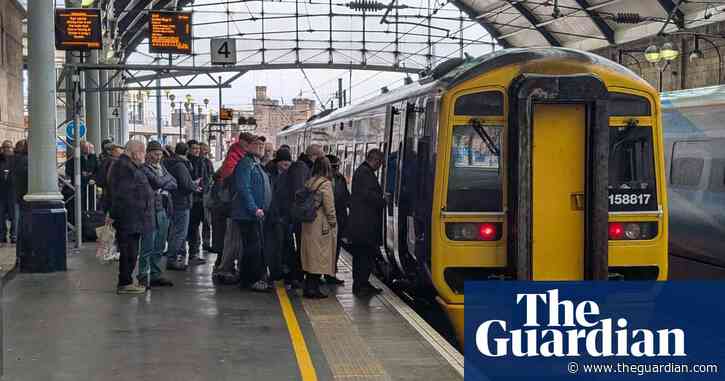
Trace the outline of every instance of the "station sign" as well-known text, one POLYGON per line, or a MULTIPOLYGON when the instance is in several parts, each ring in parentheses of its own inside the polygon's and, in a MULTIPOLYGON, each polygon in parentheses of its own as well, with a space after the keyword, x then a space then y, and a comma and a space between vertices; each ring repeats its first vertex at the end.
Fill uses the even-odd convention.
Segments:
POLYGON ((102 49, 101 14, 99 9, 61 8, 55 10, 55 45, 57 50, 95 50, 102 49))
POLYGON ((191 12, 149 11, 149 51, 152 53, 175 54, 192 54, 192 16, 191 12))
POLYGON ((233 119, 233 109, 229 108, 221 108, 220 113, 219 119, 221 120, 228 121, 233 119))
POLYGON ((227 39, 211 39, 210 41, 211 63, 215 65, 224 64, 236 64, 237 60, 236 49, 236 40, 229 38, 227 39))
POLYGON ((110 107, 108 111, 108 118, 111 119, 120 119, 121 113, 120 107, 110 107))
MULTIPOLYGON (((66 125, 66 129, 67 141, 72 143, 74 139, 75 135, 75 123, 76 122, 72 121, 66 125)), ((86 126, 82 120, 80 123, 80 127, 79 134, 81 138, 85 137, 86 131, 86 126)))

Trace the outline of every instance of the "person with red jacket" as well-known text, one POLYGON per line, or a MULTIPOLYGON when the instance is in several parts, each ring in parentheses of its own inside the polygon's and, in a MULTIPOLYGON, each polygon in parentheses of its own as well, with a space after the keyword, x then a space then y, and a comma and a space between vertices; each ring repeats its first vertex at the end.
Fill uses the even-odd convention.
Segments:
POLYGON ((233 174, 237 164, 241 159, 245 157, 248 150, 249 141, 253 140, 253 135, 247 132, 242 132, 239 137, 238 142, 231 145, 221 167, 217 172, 215 177, 216 181, 223 182, 225 179, 233 174))

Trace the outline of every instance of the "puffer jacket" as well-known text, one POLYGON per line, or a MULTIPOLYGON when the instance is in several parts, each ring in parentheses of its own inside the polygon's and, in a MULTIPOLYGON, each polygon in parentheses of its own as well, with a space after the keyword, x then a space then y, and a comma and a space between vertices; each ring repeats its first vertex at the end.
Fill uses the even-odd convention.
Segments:
POLYGON ((218 181, 224 181, 228 177, 234 174, 235 169, 239 161, 243 159, 246 155, 246 151, 243 150, 239 143, 233 143, 230 147, 221 167, 217 172, 216 176, 218 181))

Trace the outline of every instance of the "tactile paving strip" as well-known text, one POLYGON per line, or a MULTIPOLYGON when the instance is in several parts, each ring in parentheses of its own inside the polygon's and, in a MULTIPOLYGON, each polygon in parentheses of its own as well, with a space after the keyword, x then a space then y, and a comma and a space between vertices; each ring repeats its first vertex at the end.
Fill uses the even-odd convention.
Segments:
POLYGON ((336 299, 331 295, 329 299, 317 300, 303 299, 303 306, 308 316, 317 339, 323 351, 335 380, 356 381, 386 381, 392 379, 386 373, 381 363, 372 353, 365 341, 361 338, 356 329, 336 299))

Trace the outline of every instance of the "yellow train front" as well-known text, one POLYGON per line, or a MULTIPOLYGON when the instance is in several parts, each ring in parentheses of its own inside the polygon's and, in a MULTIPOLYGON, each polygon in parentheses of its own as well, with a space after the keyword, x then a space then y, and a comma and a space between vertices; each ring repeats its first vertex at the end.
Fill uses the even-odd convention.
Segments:
POLYGON ((442 64, 420 81, 367 102, 340 110, 280 134, 297 150, 315 141, 343 159, 343 169, 348 177, 361 161, 363 152, 374 146, 384 148, 387 160, 380 177, 386 191, 395 196, 385 212, 385 246, 377 265, 383 277, 421 288, 432 287, 441 306, 446 310, 462 345, 465 280, 665 280, 667 275, 667 207, 662 134, 658 93, 646 82, 622 66, 594 54, 561 48, 535 49, 507 49, 474 59, 442 64))

